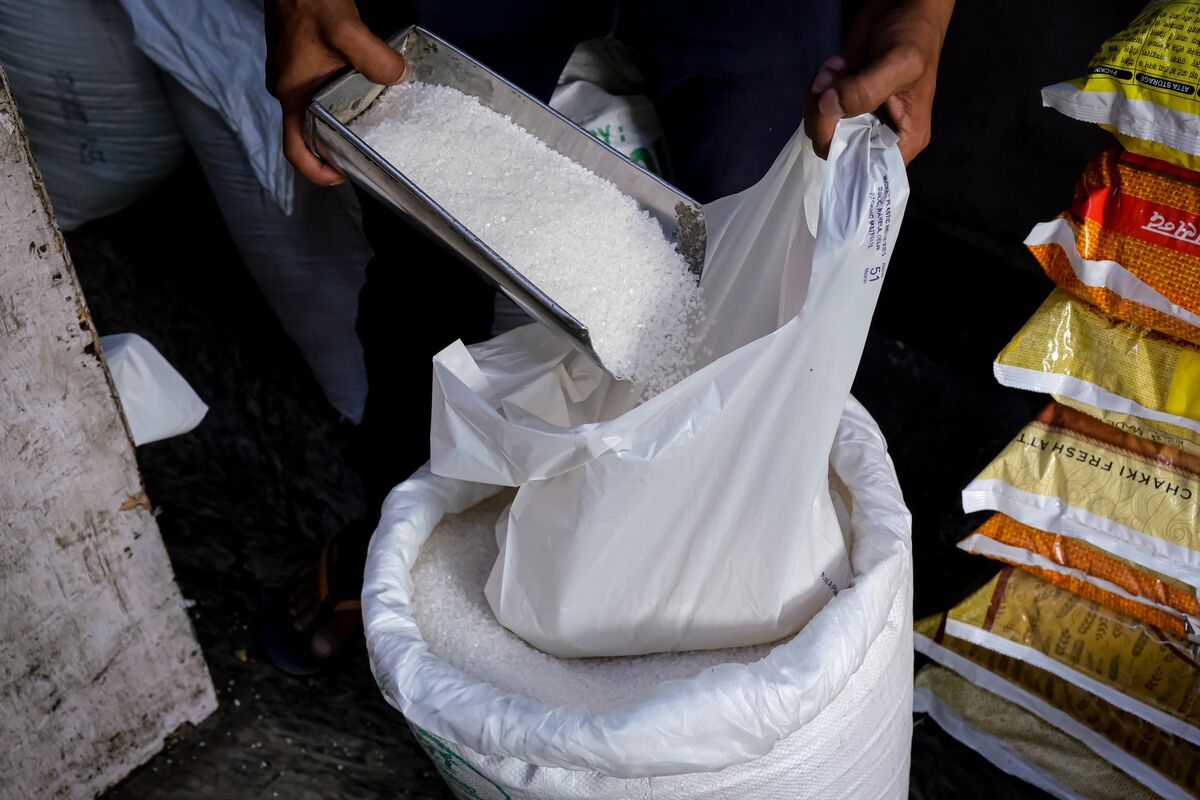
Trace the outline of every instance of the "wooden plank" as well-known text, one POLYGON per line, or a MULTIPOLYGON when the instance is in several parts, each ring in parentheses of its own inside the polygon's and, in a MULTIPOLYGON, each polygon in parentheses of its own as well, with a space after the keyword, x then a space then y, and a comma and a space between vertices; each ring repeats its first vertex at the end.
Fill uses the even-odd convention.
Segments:
POLYGON ((0 75, 0 798, 91 797, 160 750, 167 735, 183 723, 197 723, 217 708, 215 695, 137 469, 135 454, 85 303, 35 165, 5 77, 0 75))

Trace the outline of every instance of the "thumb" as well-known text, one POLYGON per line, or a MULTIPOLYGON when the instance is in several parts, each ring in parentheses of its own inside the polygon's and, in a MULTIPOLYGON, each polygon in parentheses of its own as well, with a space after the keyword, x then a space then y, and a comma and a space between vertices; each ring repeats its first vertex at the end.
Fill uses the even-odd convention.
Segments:
POLYGON ((406 70, 406 63, 404 58, 375 35, 359 20, 348 20, 338 25, 327 37, 329 45, 335 49, 357 70, 375 84, 390 85, 400 82, 406 70))
POLYGON ((883 105, 888 98, 908 88, 924 74, 924 61, 917 49, 901 46, 892 48, 880 58, 870 62, 858 72, 841 76, 829 91, 824 93, 820 101, 822 111, 827 114, 839 116, 853 116, 874 111, 883 105))

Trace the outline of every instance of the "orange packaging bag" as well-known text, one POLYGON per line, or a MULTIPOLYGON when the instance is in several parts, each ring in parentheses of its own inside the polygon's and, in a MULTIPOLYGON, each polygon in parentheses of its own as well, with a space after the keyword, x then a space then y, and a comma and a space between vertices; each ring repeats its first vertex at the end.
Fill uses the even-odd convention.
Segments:
POLYGON ((960 549, 1022 568, 1053 584, 1153 625, 1176 637, 1200 641, 1200 601, 1194 587, 1104 551, 1081 540, 1031 527, 998 512, 958 543, 960 549))
POLYGON ((1072 207, 1057 219, 1034 226, 1025 243, 1051 279, 1071 293, 1116 318, 1200 345, 1200 173, 1113 147, 1094 158, 1080 178, 1072 207))

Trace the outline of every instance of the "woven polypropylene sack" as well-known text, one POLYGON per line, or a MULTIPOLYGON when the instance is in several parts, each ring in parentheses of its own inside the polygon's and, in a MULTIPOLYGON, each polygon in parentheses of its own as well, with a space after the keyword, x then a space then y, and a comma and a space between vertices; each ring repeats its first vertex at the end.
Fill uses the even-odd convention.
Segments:
POLYGON ((446 780, 460 797, 526 800, 557 798, 793 798, 798 795, 867 799, 901 797, 907 793, 911 723, 911 524, 881 432, 862 406, 852 399, 846 406, 831 455, 831 466, 850 494, 853 578, 796 636, 753 664, 726 664, 686 680, 662 683, 640 700, 597 715, 576 707, 551 707, 533 698, 502 691, 457 670, 430 652, 412 615, 412 568, 420 548, 444 514, 461 512, 498 489, 440 477, 423 470, 389 494, 369 552, 362 597, 371 665, 385 699, 403 713, 446 780))
POLYGON ((174 169, 184 155, 185 144, 163 90, 157 68, 135 48, 133 27, 117 0, 43 0, 33 3, 20 0, 0 0, 0 61, 8 76, 61 229, 72 230, 84 223, 115 212, 138 199, 174 169))

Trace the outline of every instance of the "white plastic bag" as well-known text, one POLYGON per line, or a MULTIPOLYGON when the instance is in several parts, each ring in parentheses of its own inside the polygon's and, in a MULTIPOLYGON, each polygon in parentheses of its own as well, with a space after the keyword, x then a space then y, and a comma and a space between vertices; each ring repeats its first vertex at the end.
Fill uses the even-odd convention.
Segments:
POLYGON ((100 343, 135 445, 141 445, 189 432, 201 422, 208 409, 187 382, 149 342, 137 334, 127 333, 100 337, 100 343))
POLYGON ((373 671, 385 699, 403 713, 458 797, 521 800, 623 800, 654 797, 663 800, 792 800, 797 797, 881 800, 907 797, 912 688, 910 519, 880 430, 861 404, 847 401, 828 463, 849 494, 852 584, 832 599, 801 632, 755 663, 725 663, 687 679, 660 683, 641 699, 599 715, 575 706, 554 706, 495 687, 454 668, 430 652, 413 617, 413 565, 422 546, 444 514, 463 511, 496 492, 496 488, 439 477, 423 469, 389 494, 369 549, 362 596, 367 645, 373 671))
POLYGON ((185 146, 154 65, 135 48, 131 24, 117 0, 0 0, 0 60, 7 74, 60 227, 67 232, 86 222, 115 212, 141 197, 174 169, 183 157, 185 146))
POLYGON ((520 487, 508 515, 497 524, 500 554, 488 584, 488 600, 501 623, 542 650, 562 656, 618 655, 737 646, 769 641, 793 634, 850 581, 850 564, 825 483, 829 450, 858 362, 907 196, 907 180, 894 133, 868 115, 840 123, 827 162, 817 159, 802 131, 796 134, 763 180, 743 193, 708 204, 705 210, 709 239, 704 281, 709 327, 703 342, 709 364, 664 393, 636 407, 637 390, 610 377, 548 333, 531 325, 469 349, 457 342, 436 357, 431 443, 433 472, 447 477, 520 487))

